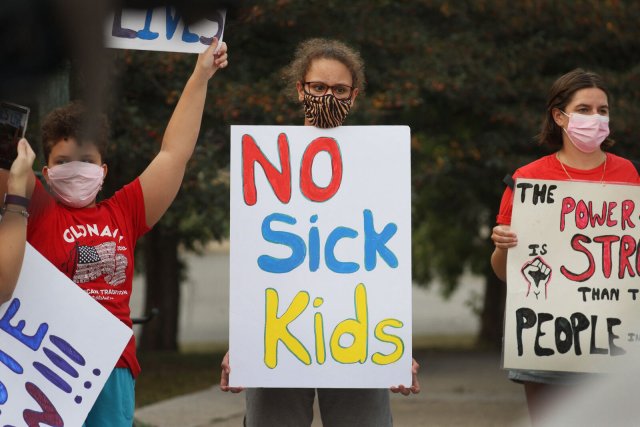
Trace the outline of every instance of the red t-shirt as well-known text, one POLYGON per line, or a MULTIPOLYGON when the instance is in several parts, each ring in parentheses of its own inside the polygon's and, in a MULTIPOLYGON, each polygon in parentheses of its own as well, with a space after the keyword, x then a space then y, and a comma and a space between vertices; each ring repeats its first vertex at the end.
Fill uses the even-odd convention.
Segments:
MULTIPOLYGON (((560 180, 569 180, 567 173, 575 180, 631 184, 640 184, 640 178, 635 166, 628 160, 610 153, 606 153, 607 159, 603 164, 593 169, 587 170, 577 169, 564 165, 565 171, 555 154, 545 156, 516 170, 512 177, 513 179, 520 178, 560 180)), ((513 190, 507 186, 503 194, 499 211, 496 221, 500 224, 510 225, 513 205, 513 190)))
MULTIPOLYGON (((30 204, 27 237, 28 242, 61 271, 124 323, 128 326, 132 326, 129 304, 132 287, 134 264, 134 251, 137 239, 149 230, 146 221, 143 195, 139 180, 138 178, 118 191, 115 195, 91 208, 72 208, 59 203, 46 191, 41 183, 37 180, 30 204)), ((136 357, 135 338, 131 338, 115 367, 129 368, 135 378, 140 373, 140 367, 136 357)))

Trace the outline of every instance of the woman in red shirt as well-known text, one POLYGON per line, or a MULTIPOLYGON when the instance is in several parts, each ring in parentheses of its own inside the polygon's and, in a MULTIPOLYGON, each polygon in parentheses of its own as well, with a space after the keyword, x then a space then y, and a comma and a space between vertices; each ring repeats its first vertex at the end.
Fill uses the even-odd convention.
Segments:
MULTIPOLYGON (((614 144, 609 137, 609 115, 608 92, 600 76, 577 68, 557 79, 551 89, 541 133, 538 138, 540 144, 546 144, 556 149, 554 153, 543 157, 518 169, 512 178, 522 178, 627 183, 640 183, 638 172, 630 161, 605 151, 614 144)), ((564 386, 573 384, 582 376, 576 373, 537 371, 509 371, 509 378, 523 384, 532 421, 539 419, 541 406, 550 394, 564 386)), ((497 221, 491 237, 496 247, 491 258, 492 269, 501 280, 506 281, 506 265, 508 249, 518 245, 517 235, 510 229, 513 200, 513 191, 508 187, 503 194, 497 221)))

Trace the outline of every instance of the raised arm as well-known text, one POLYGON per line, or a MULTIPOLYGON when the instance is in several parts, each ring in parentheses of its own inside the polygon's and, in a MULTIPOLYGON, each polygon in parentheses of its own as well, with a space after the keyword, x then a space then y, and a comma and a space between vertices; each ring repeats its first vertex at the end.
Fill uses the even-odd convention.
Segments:
MULTIPOLYGON (((22 265, 25 249, 27 229, 26 207, 19 204, 19 200, 9 203, 4 208, 4 213, 0 222, 0 257, 0 305, 10 299, 15 288, 22 265)), ((31 194, 33 187, 33 177, 32 166, 35 158, 35 154, 25 139, 21 139, 18 145, 18 155, 6 177, 6 186, 2 191, 2 198, 4 202, 4 192, 12 196, 19 196, 23 198, 31 194)))
POLYGON ((211 45, 204 53, 200 54, 195 68, 185 87, 169 122, 164 135, 160 152, 140 176, 140 181, 144 198, 147 225, 151 227, 161 218, 176 197, 184 176, 186 165, 194 150, 201 124, 208 82, 218 69, 227 67, 227 48, 224 42, 215 53, 218 42, 215 38, 211 45))

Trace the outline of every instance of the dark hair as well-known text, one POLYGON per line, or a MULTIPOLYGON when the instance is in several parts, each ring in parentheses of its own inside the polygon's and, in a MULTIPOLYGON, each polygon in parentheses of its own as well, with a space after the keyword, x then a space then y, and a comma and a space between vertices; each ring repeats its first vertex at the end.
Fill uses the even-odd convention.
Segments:
MULTIPOLYGON (((303 82, 313 60, 321 58, 338 60, 348 68, 352 75, 353 87, 358 89, 361 94, 365 89, 364 63, 358 51, 355 50, 343 43, 332 39, 315 38, 306 40, 298 45, 293 60, 284 71, 284 77, 288 84, 288 88, 295 89, 297 82, 303 82)), ((294 91, 296 101, 298 93, 294 91)))
MULTIPOLYGON (((610 100, 610 95, 602 79, 598 74, 578 68, 565 74, 556 80, 550 89, 545 116, 543 122, 541 131, 537 138, 540 144, 546 144, 554 148, 558 148, 562 146, 563 142, 562 131, 561 127, 557 125, 553 117, 552 113, 555 108, 565 112, 566 107, 573 99, 574 94, 581 89, 590 88, 597 88, 603 91, 610 100)), ((602 144, 602 148, 609 148, 614 145, 614 141, 607 137, 602 144)))
POLYGON ((74 138, 80 144, 85 142, 94 144, 103 158, 105 151, 109 135, 109 124, 105 114, 92 115, 90 117, 84 105, 80 102, 73 102, 62 107, 57 108, 50 112, 44 119, 41 127, 43 151, 47 163, 52 149, 59 141, 74 138))

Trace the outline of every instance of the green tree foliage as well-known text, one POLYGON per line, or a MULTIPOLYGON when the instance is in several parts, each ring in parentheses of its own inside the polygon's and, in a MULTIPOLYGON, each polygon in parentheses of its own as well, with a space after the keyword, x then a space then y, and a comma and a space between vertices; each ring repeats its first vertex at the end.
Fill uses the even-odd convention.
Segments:
MULTIPOLYGON (((610 87, 613 137, 619 141, 613 152, 640 159, 640 150, 634 142, 640 130, 640 68, 636 53, 640 51, 640 4, 634 1, 584 0, 567 2, 487 0, 325 1, 268 0, 242 8, 231 17, 224 35, 230 47, 230 68, 217 75, 212 82, 199 147, 178 199, 160 225, 179 237, 175 240, 193 248, 193 243, 223 236, 228 222, 227 193, 219 172, 228 161, 228 124, 302 124, 302 110, 285 90, 280 71, 291 60, 296 44, 310 37, 328 37, 342 40, 360 50, 367 65, 368 86, 347 124, 408 124, 412 130, 414 280, 425 284, 438 276, 446 294, 453 292, 463 272, 469 271, 486 277, 482 340, 497 344, 501 335, 504 289, 490 271, 489 258, 493 247, 489 238, 504 187, 500 181, 505 174, 547 152, 533 142, 544 112, 546 95, 553 80, 573 68, 582 67, 602 74, 610 87)), ((122 89, 115 105, 118 149, 111 164, 125 176, 146 162, 159 145, 162 131, 195 59, 185 55, 127 52, 116 60, 122 76, 122 89)))
MULTIPOLYGON (((346 41, 360 49, 366 62, 369 83, 366 97, 359 98, 359 111, 349 118, 349 124, 410 124, 413 137, 413 250, 414 280, 425 284, 437 276, 443 283, 443 293, 449 294, 454 291, 463 272, 468 271, 485 276, 486 288, 482 314, 481 341, 499 346, 502 327, 504 287, 493 275, 488 261, 493 247, 489 239, 503 189, 501 177, 548 151, 533 143, 544 113, 547 90, 557 77, 579 66, 603 74, 611 89, 613 136, 620 141, 613 152, 630 157, 640 157, 640 151, 633 142, 638 132, 639 67, 636 54, 640 43, 636 24, 640 16, 640 7, 637 2, 587 0, 574 2, 485 0, 477 1, 414 0, 410 1, 295 2, 278 0, 255 6, 242 26, 247 42, 247 58, 259 57, 275 41, 281 48, 273 55, 282 58, 282 52, 291 52, 297 42, 311 36, 332 37, 346 41)), ((279 61, 260 73, 267 76, 287 61, 279 61)))

